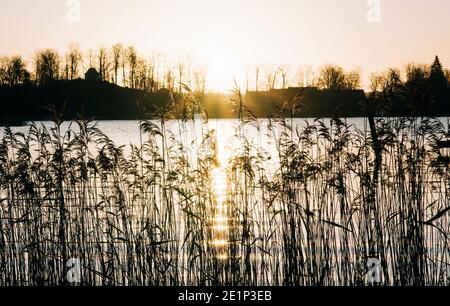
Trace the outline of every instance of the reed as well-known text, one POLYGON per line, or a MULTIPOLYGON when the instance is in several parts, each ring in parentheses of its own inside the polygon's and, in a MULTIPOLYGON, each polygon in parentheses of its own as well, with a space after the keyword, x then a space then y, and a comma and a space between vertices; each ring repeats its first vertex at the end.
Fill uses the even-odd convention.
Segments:
POLYGON ((292 118, 297 101, 285 104, 278 117, 258 121, 245 106, 245 102, 238 89, 231 101, 236 114, 235 132, 231 140, 235 149, 223 160, 218 159, 217 140, 220 132, 208 129, 208 121, 193 93, 185 86, 183 119, 173 119, 175 95, 166 104, 143 115, 140 121, 140 143, 119 147, 90 120, 74 120, 66 129, 60 115, 54 112, 52 128, 32 123, 27 133, 19 133, 5 127, 0 146, 0 286, 68 285, 69 259, 78 258, 81 265, 80 285, 162 286, 185 285, 367 285, 368 259, 378 259, 381 265, 381 285, 449 285, 449 167, 438 162, 439 152, 438 141, 447 137, 447 128, 439 120, 431 118, 383 118, 368 120, 364 129, 359 129, 340 118, 307 120, 300 124, 292 118), (203 120, 195 117, 203 112, 203 120), (218 191, 218 182, 224 190, 218 191))

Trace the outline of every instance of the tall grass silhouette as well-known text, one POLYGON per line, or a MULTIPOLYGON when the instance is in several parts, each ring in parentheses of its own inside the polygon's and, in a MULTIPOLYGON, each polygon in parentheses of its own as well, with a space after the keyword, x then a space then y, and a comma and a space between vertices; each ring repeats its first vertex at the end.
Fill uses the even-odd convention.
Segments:
POLYGON ((237 118, 232 142, 235 148, 226 160, 218 159, 217 148, 220 132, 208 129, 206 116, 191 90, 185 88, 183 119, 173 119, 174 97, 169 98, 164 105, 153 109, 140 120, 140 143, 128 147, 118 146, 90 120, 74 120, 68 129, 62 129, 62 117, 54 111, 52 128, 33 123, 25 134, 5 128, 0 147, 0 285, 67 285, 68 259, 78 258, 81 265, 80 285, 160 286, 187 285, 367 285, 368 260, 375 258, 381 262, 381 283, 387 285, 446 285, 449 281, 449 167, 439 161, 439 141, 447 138, 447 127, 434 118, 380 118, 367 121, 365 129, 359 129, 338 118, 297 121, 285 114, 293 113, 297 102, 287 103, 278 117, 259 121, 246 109, 242 94, 237 89, 231 102, 237 118), (270 153, 263 139, 269 139, 277 150, 275 155, 270 153), (168 121, 177 125, 177 129, 167 129, 168 121), (216 190, 218 179, 224 190, 216 190))

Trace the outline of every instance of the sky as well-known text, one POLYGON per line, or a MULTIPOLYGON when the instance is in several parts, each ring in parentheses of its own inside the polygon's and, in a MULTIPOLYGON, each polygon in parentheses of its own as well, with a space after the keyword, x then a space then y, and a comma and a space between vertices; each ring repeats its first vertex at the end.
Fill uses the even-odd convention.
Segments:
POLYGON ((328 63, 335 63, 347 69, 361 69, 366 78, 372 72, 382 71, 389 67, 401 67, 408 62, 431 63, 437 53, 445 66, 450 67, 450 1, 439 0, 227 0, 16 0, 0 0, 0 55, 19 54, 29 58, 38 49, 53 48, 63 52, 71 42, 78 42, 84 50, 101 46, 110 46, 118 42, 132 45, 144 55, 156 50, 169 55, 189 54, 195 59, 208 63, 210 87, 231 86, 233 76, 242 75, 244 67, 259 64, 277 66, 281 65, 318 67, 328 63), (77 1, 80 9, 77 15, 77 1))

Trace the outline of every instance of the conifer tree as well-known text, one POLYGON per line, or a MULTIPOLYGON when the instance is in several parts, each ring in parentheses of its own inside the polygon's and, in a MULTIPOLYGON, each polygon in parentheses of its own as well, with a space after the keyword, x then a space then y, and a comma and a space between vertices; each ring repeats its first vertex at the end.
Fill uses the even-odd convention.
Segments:
POLYGON ((448 85, 447 79, 443 70, 442 65, 438 56, 436 56, 434 62, 431 67, 430 72, 430 87, 433 93, 435 94, 441 91, 446 89, 448 85))

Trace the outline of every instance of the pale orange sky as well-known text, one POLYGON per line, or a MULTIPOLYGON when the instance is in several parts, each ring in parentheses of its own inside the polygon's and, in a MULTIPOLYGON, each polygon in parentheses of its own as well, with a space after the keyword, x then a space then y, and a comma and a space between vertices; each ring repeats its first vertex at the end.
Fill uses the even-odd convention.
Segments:
POLYGON ((435 55, 439 54, 444 65, 450 67, 450 1, 440 0, 381 0, 381 23, 370 23, 367 19, 367 0, 146 0, 81 0, 81 18, 79 23, 69 23, 66 17, 68 9, 67 0, 0 0, 0 55, 21 54, 29 58, 36 49, 51 48, 64 52, 70 42, 79 42, 83 49, 96 48, 100 45, 109 46, 118 42, 133 45, 143 54, 150 54, 154 49, 171 55, 187 53, 196 59, 206 62, 215 75, 223 71, 228 77, 210 76, 211 87, 218 87, 221 81, 231 86, 232 74, 239 77, 247 65, 258 64, 289 65, 293 67, 308 65, 316 67, 326 63, 336 63, 347 69, 361 68, 366 78, 371 72, 383 70, 390 66, 399 67, 408 62, 431 63, 435 55))

